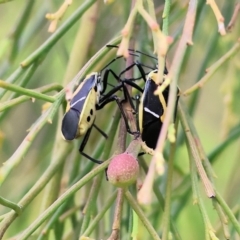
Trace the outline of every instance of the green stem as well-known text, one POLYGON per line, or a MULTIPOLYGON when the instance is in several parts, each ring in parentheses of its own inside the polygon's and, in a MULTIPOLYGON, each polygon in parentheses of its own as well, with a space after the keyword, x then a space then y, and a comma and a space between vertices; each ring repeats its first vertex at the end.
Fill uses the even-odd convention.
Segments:
POLYGON ((23 155, 27 152, 33 141, 38 134, 39 132, 42 128, 47 122, 51 122, 52 117, 53 117, 59 108, 60 105, 62 101, 64 95, 62 94, 63 95, 59 95, 59 97, 56 101, 56 102, 52 104, 52 106, 43 113, 34 124, 31 128, 30 132, 27 135, 16 151, 13 154, 6 162, 1 168, 1 172, 0 185, 4 182, 6 178, 12 170, 12 169, 18 165, 23 158, 23 155))
MULTIPOLYGON (((28 192, 19 202, 18 205, 22 206, 22 210, 24 210, 49 182, 49 181, 54 175, 60 166, 61 167, 64 162, 69 154, 70 151, 73 145, 67 144, 62 141, 62 145, 60 147, 59 145, 59 150, 58 155, 54 157, 58 159, 59 160, 54 162, 54 164, 51 164, 41 177, 28 192)), ((0 224, 0 238, 1 240, 5 232, 11 224, 17 217, 18 215, 13 211, 11 211, 3 220, 0 224)))
POLYGON ((131 206, 138 216, 139 218, 142 222, 148 231, 150 235, 152 240, 160 240, 160 238, 155 230, 152 226, 151 222, 148 219, 144 214, 144 213, 137 202, 133 197, 129 191, 128 190, 125 192, 125 196, 131 206))
POLYGON ((199 193, 198 184, 198 179, 197 174, 196 167, 194 163, 194 157, 192 154, 190 144, 187 144, 188 151, 190 164, 190 172, 192 184, 193 196, 193 202, 198 205, 200 212, 202 216, 203 221, 205 228, 205 238, 206 240, 210 240, 210 236, 208 232, 208 228, 209 229, 211 225, 209 219, 207 215, 206 210, 203 204, 203 202, 199 193))
MULTIPOLYGON (((19 81, 18 85, 22 87, 25 87, 29 81, 32 77, 34 73, 39 65, 39 64, 40 63, 36 62, 28 68, 26 73, 24 77, 19 81)), ((17 97, 19 94, 15 92, 13 93, 12 93, 10 97, 7 99, 12 99, 17 97)), ((2 93, 2 97, 7 91, 5 88, 0 94, 1 95, 2 93)), ((7 112, 4 112, 4 114, 1 114, 0 120, 4 118, 4 117, 7 112)), ((8 82, 7 79, 6 82, 8 82)))
POLYGON ((126 191, 122 188, 118 188, 118 190, 115 208, 114 216, 112 226, 112 231, 110 236, 107 240, 118 239, 120 235, 121 221, 123 208, 124 196, 124 191, 126 191))
POLYGON ((86 61, 92 42, 94 39, 95 30, 97 25, 97 21, 99 12, 99 6, 100 2, 96 0, 96 3, 91 6, 82 17, 78 31, 77 31, 73 46, 70 57, 68 63, 67 69, 64 78, 63 85, 65 86, 76 74, 79 71, 86 61), (79 42, 81 42, 81 49, 79 46, 79 42))
POLYGON ((176 103, 177 93, 177 83, 179 76, 182 64, 189 41, 192 39, 192 33, 194 25, 194 22, 195 18, 194 18, 197 7, 197 1, 195 0, 190 0, 187 14, 183 30, 183 33, 174 56, 172 64, 168 75, 165 79, 165 82, 171 81, 169 95, 168 99, 166 115, 161 129, 161 134, 160 134, 155 152, 154 159, 155 159, 158 153, 162 153, 166 137, 167 137, 168 126, 172 120, 176 103))
MULTIPOLYGON (((73 92, 74 88, 79 85, 79 81, 84 78, 89 73, 94 70, 95 71, 97 71, 103 67, 103 64, 99 64, 99 63, 103 63, 100 61, 105 57, 107 53, 110 49, 104 46, 87 62, 75 76, 69 83, 66 87, 67 88, 73 92), (97 63, 98 65, 96 68, 97 63)), ((121 37, 119 36, 107 43, 107 45, 115 45, 119 44, 121 37)))
POLYGON ((163 21, 162 30, 165 35, 168 35, 169 21, 169 17, 171 5, 171 0, 165 0, 164 9, 162 16, 163 21))
POLYGON ((87 202, 85 206, 83 211, 82 211, 84 216, 81 228, 81 235, 86 230, 89 225, 91 218, 92 213, 93 215, 93 210, 96 206, 96 200, 101 186, 102 180, 104 174, 102 173, 95 178, 91 187, 91 189, 88 197, 87 202))
MULTIPOLYGON (((68 203, 72 203, 72 198, 69 198, 68 200, 61 205, 53 215, 44 228, 41 232, 38 238, 38 240, 42 240, 46 238, 45 237, 51 229, 55 223, 59 220, 59 216, 66 210, 66 207, 70 204, 68 203)), ((79 178, 74 180, 68 185, 71 186, 73 182, 74 183, 75 183, 84 176, 91 171, 91 170, 93 163, 89 161, 85 168, 81 171, 81 174, 76 178, 79 178)))
MULTIPOLYGON (((60 194, 61 184, 61 180, 63 172, 63 168, 65 166, 63 166, 61 167, 60 167, 51 180, 48 185, 44 190, 40 208, 42 212, 43 211, 57 199, 59 194, 60 194)), ((58 161, 58 159, 53 156, 56 156, 59 150, 59 144, 61 143, 62 139, 62 137, 60 131, 57 131, 56 134, 53 147, 53 151, 51 153, 51 164, 54 164, 55 161, 58 161)), ((62 114, 57 114, 60 115, 58 119, 59 119, 57 126, 57 129, 60 129, 61 125, 61 121, 60 121, 62 114)))
POLYGON ((12 48, 9 57, 10 62, 14 60, 16 58, 19 48, 19 41, 24 29, 26 26, 29 20, 35 1, 29 0, 28 0, 21 14, 20 19, 18 19, 17 24, 15 27, 14 31, 11 34, 12 39, 13 37, 12 48))
POLYGON ((219 68, 220 68, 222 64, 226 64, 227 59, 228 60, 236 54, 237 54, 240 48, 240 42, 236 42, 232 48, 216 62, 210 67, 207 70, 207 74, 195 84, 184 92, 183 95, 186 96, 188 95, 197 89, 203 86, 219 68))
POLYGON ((233 213, 224 200, 218 192, 217 190, 216 192, 216 200, 222 208, 225 213, 228 217, 229 219, 232 223, 235 229, 238 233, 239 237, 240 235, 240 225, 238 221, 235 217, 233 213))
MULTIPOLYGON (((222 230, 226 239, 230 239, 230 234, 228 224, 228 219, 224 213, 221 207, 217 201, 215 200, 217 199, 213 199, 213 205, 217 212, 219 217, 221 226, 222 226, 222 230)), ((218 232, 217 229, 216 232, 218 232)))
POLYGON ((102 209, 99 212, 93 220, 91 220, 91 221, 87 228, 81 235, 80 240, 81 240, 82 236, 83 238, 89 236, 96 227, 98 222, 99 222, 107 211, 112 205, 114 201, 115 200, 117 195, 117 191, 114 191, 114 192, 109 198, 106 202, 102 209))
MULTIPOLYGON (((154 182, 153 188, 154 194, 155 194, 157 199, 159 203, 159 214, 161 210, 162 213, 165 206, 165 201, 161 192, 159 188, 159 184, 156 182, 154 182)), ((171 217, 170 222, 170 224, 171 230, 174 236, 174 239, 178 240, 182 239, 181 238, 177 230, 175 225, 174 224, 173 217, 171 217)), ((142 157, 140 163, 145 173, 149 172, 148 171, 148 168, 146 163, 142 157)), ((181 206, 183 205, 182 203, 181 206)), ((184 202, 186 202, 185 200, 184 202)))
MULTIPOLYGON (((21 96, 4 102, 2 103, 0 103, 0 112, 4 111, 4 114, 6 110, 23 102, 29 100, 29 97, 27 96, 21 96)), ((60 91, 62 90, 62 86, 57 84, 51 84, 35 89, 34 90, 41 93, 46 93, 52 91, 60 91)))
MULTIPOLYGON (((29 97, 25 96, 21 96, 19 97, 18 97, 14 99, 1 103, 0 104, 0 112, 3 112, 5 115, 6 110, 7 110, 15 106, 19 105, 19 104, 28 100, 29 100, 29 97)), ((2 115, 0 115, 1 117, 2 120, 2 115)))
POLYGON ((53 97, 37 92, 33 90, 28 89, 18 86, 14 84, 8 83, 6 81, 0 80, 0 87, 8 90, 16 92, 20 94, 29 96, 30 97, 40 99, 49 102, 53 103, 56 99, 53 97))
POLYGON ((93 170, 86 175, 79 181, 70 188, 63 194, 47 209, 24 231, 19 237, 18 240, 28 239, 28 238, 39 226, 57 210, 65 201, 75 193, 95 176, 104 170, 108 165, 110 160, 105 161, 105 162, 98 166, 93 170))
POLYGON ((197 142, 193 135, 194 135, 194 131, 193 126, 190 122, 191 122, 190 117, 186 111, 184 103, 180 100, 179 107, 179 114, 180 120, 186 136, 187 142, 189 145, 191 150, 191 154, 192 154, 198 171, 200 178, 204 186, 207 196, 211 198, 215 196, 215 193, 213 184, 209 179, 206 173, 202 163, 201 157, 198 150, 197 142))
MULTIPOLYGON (((24 69, 20 67, 18 68, 6 79, 5 83, 13 83, 17 81, 17 79, 28 69, 24 69)), ((4 89, 0 89, 0 100, 3 97, 6 92, 6 90, 4 89)))
POLYGON ((48 52, 67 31, 71 29, 71 28, 82 16, 86 11, 96 0, 87 0, 89 1, 84 1, 82 5, 69 17, 69 19, 64 22, 55 32, 55 33, 50 36, 39 48, 23 61, 22 61, 21 65, 23 68, 27 67, 32 64, 35 60, 41 56, 43 52, 48 52))
POLYGON ((8 207, 12 209, 19 215, 21 214, 22 210, 21 206, 18 205, 4 198, 0 197, 0 204, 4 206, 8 207))
POLYGON ((239 138, 240 132, 240 125, 231 130, 227 138, 221 143, 213 150, 208 154, 208 157, 211 163, 214 163, 216 160, 218 155, 220 155, 233 141, 239 138))
POLYGON ((168 164, 167 182, 166 193, 164 210, 163 219, 163 227, 162 240, 168 240, 169 233, 170 217, 171 198, 172 188, 172 184, 174 165, 174 159, 175 147, 176 147, 175 143, 172 143, 170 149, 170 154, 168 164))

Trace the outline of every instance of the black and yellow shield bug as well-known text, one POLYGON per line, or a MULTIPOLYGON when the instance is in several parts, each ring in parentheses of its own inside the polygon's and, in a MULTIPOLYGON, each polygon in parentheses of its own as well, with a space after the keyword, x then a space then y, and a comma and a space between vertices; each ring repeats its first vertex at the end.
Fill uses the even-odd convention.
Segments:
POLYGON ((84 135, 87 131, 93 124, 95 117, 96 105, 99 101, 100 94, 101 88, 101 84, 98 80, 98 74, 93 72, 90 76, 89 74, 78 87, 74 93, 72 98, 67 107, 67 109, 62 121, 62 134, 65 140, 69 140, 69 141, 84 135))
MULTIPOLYGON (((94 123, 96 116, 96 111, 104 107, 108 102, 116 101, 123 114, 122 104, 119 99, 115 94, 118 90, 123 89, 125 100, 128 96, 126 87, 116 74, 110 69, 106 69, 109 65, 117 59, 122 57, 117 57, 109 63, 99 72, 94 72, 86 76, 86 77, 79 85, 73 94, 72 97, 68 103, 66 111, 62 121, 62 125, 61 129, 63 138, 69 141, 79 137, 84 136, 84 138, 81 144, 79 149, 80 153, 92 161, 97 163, 101 163, 103 161, 96 160, 91 157, 83 152, 84 148, 86 144, 92 129, 94 126, 103 136, 107 137, 105 133, 100 130, 94 123), (118 85, 116 86, 106 94, 105 93, 107 87, 109 75, 110 73, 118 81, 118 85), (101 73, 105 70, 103 74, 101 73)), ((126 125, 128 126, 126 117, 123 113, 126 125)), ((123 74, 125 70, 120 73, 120 75, 123 74)), ((131 134, 129 127, 128 130, 131 134)))
MULTIPOLYGON (((157 90, 159 85, 156 83, 157 77, 157 70, 153 70, 148 74, 143 93, 141 97, 140 102, 138 109, 138 117, 139 127, 142 139, 146 143, 147 147, 152 148, 150 149, 155 149, 161 129, 164 121, 167 108, 167 104, 169 95, 169 91, 170 87, 168 85, 160 96, 153 93, 157 90)), ((179 98, 177 95, 176 102, 176 106, 177 108, 178 98, 179 98)), ((165 68, 164 74, 167 74, 167 69, 165 68)), ((176 108, 175 111, 174 120, 176 116, 176 108)))
MULTIPOLYGON (((137 101, 137 105, 135 110, 138 116, 137 121, 138 128, 142 139, 148 149, 149 150, 143 149, 149 152, 153 153, 152 149, 155 149, 165 116, 166 112, 169 93, 170 86, 167 86, 160 96, 154 94, 160 84, 157 83, 157 77, 158 69, 154 69, 145 65, 145 64, 136 61, 129 67, 137 66, 142 78, 145 83, 144 88, 139 92, 143 92, 141 98, 139 95, 135 98, 137 101), (149 73, 145 73, 143 67, 146 67, 152 69, 149 73)), ((156 60, 156 58, 154 57, 136 50, 129 49, 129 51, 139 53, 156 60)), ((135 81, 130 83, 129 79, 127 83, 136 88, 135 81)), ((166 66, 164 70, 164 75, 168 74, 166 66)), ((176 107, 177 109, 177 105, 179 97, 177 95, 176 102, 176 107)), ((109 47, 113 47, 117 48, 119 46, 109 45, 109 47)), ((176 116, 176 109, 175 108, 174 120, 176 116)), ((176 91, 179 92, 179 90, 176 91)))

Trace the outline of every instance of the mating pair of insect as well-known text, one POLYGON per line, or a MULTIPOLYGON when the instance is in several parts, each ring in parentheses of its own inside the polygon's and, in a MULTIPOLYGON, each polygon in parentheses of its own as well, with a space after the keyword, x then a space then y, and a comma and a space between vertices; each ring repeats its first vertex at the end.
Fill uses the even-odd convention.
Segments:
MULTIPOLYGON (((91 132, 92 128, 95 127, 103 136, 107 137, 105 133, 100 130, 94 123, 96 115, 96 111, 102 108, 107 104, 113 101, 116 101, 124 119, 127 130, 130 134, 133 134, 128 124, 128 121, 122 106, 122 102, 129 100, 132 107, 138 114, 138 128, 142 138, 146 145, 150 149, 155 149, 164 118, 169 94, 169 85, 162 93, 162 98, 153 94, 159 85, 156 83, 157 75, 157 69, 152 70, 148 73, 145 72, 143 67, 145 65, 137 61, 135 61, 118 75, 112 70, 108 68, 118 57, 109 62, 100 72, 94 72, 86 76, 86 77, 80 84, 73 94, 72 98, 68 104, 67 109, 62 121, 62 134, 64 139, 70 141, 81 136, 85 136, 80 146, 79 150, 81 154, 96 163, 102 163, 102 161, 97 160, 84 153, 83 151, 91 132), (139 97, 135 98, 138 104, 135 107, 126 87, 126 83, 142 93, 142 95, 139 104, 139 97), (121 76, 126 72, 136 66, 140 73, 141 77, 134 79, 121 79, 121 76), (109 74, 110 74, 117 80, 118 85, 105 94, 108 82, 109 74), (114 94, 119 90, 123 90, 124 96, 123 101, 120 101, 118 97, 114 94), (145 83, 144 90, 134 82, 142 78, 145 83)), ((139 53, 156 59, 156 58, 134 50, 130 50, 130 54, 139 53)), ((167 74, 167 70, 165 67, 164 74, 167 74)), ((108 45, 107 47, 118 47, 116 46, 108 45)))

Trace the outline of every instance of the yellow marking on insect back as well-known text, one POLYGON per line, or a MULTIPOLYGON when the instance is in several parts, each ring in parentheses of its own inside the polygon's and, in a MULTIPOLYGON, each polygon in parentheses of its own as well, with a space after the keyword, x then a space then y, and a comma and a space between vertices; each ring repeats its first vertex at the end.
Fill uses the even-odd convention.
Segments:
MULTIPOLYGON (((158 94, 159 98, 161 105, 162 103, 163 112, 162 116, 160 118, 163 123, 165 117, 167 106, 165 99, 162 92, 161 92, 159 93, 158 94)), ((157 83, 157 71, 153 71, 151 72, 150 72, 148 76, 149 78, 150 79, 151 79, 159 86, 157 83)))
POLYGON ((96 108, 95 106, 97 102, 97 94, 94 89, 91 89, 86 99, 81 113, 80 116, 77 135, 79 136, 84 135, 87 131, 92 125, 94 121, 96 108), (92 116, 90 113, 92 109, 93 113, 92 116), (88 122, 88 117, 90 117, 90 119, 88 122))
POLYGON ((145 142, 142 141, 141 144, 141 146, 144 152, 148 154, 153 156, 155 152, 154 149, 148 147, 145 142))
POLYGON ((155 70, 153 71, 151 71, 148 75, 148 79, 152 79, 158 86, 157 81, 157 71, 155 70))
POLYGON ((159 98, 159 99, 162 105, 163 109, 163 113, 161 117, 160 118, 163 123, 165 117, 167 106, 166 107, 166 102, 162 93, 160 93, 158 94, 159 98))
POLYGON ((73 98, 80 90, 85 82, 85 80, 88 78, 85 78, 79 85, 72 95, 70 99, 69 98, 67 104, 66 108, 66 112, 68 112, 70 108, 70 103, 73 98))
POLYGON ((143 99, 144 95, 143 95, 140 100, 139 106, 138 109, 138 118, 140 133, 142 133, 143 129, 143 99))

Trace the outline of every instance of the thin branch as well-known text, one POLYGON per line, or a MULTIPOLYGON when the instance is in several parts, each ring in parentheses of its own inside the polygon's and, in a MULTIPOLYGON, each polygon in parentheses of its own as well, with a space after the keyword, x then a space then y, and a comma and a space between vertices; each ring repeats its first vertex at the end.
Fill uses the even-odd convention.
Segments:
POLYGON ((236 54, 237 54, 240 48, 240 39, 239 39, 228 52, 224 55, 216 62, 210 67, 205 71, 207 72, 205 76, 190 88, 186 90, 183 94, 185 96, 189 95, 191 93, 199 88, 202 88, 205 83, 210 80, 211 76, 224 64, 232 57, 236 54))
MULTIPOLYGON (((22 208, 23 211, 33 200, 41 191, 46 185, 53 176, 54 174, 62 165, 69 153, 72 148, 72 145, 66 144, 65 144, 61 146, 59 144, 59 148, 58 155, 54 157, 59 160, 54 162, 54 164, 51 164, 41 177, 28 192, 24 196, 24 197, 19 201, 18 206, 19 204, 22 208)), ((0 224, 0 238, 1 240, 5 232, 11 224, 17 217, 18 215, 14 212, 16 211, 10 211, 6 216, 0 224)))
POLYGON ((21 214, 22 210, 21 206, 18 205, 2 197, 0 197, 0 204, 7 207, 12 209, 19 215, 21 214))
POLYGON ((142 210, 139 205, 128 190, 125 192, 125 196, 127 200, 142 222, 148 231, 150 235, 152 240, 161 240, 157 233, 148 219, 145 215, 143 211, 142 210))
POLYGON ((214 187, 212 183, 209 179, 203 167, 201 158, 199 155, 198 149, 197 147, 195 138, 193 137, 190 124, 188 124, 188 120, 187 120, 189 117, 184 109, 184 105, 181 100, 179 107, 179 115, 181 123, 185 132, 186 137, 188 142, 190 151, 193 156, 198 172, 205 189, 206 193, 206 195, 210 198, 215 197, 215 192, 214 187))
POLYGON ((213 0, 207 0, 206 2, 212 9, 216 18, 218 25, 218 31, 219 31, 221 35, 226 35, 226 32, 224 24, 224 18, 221 13, 215 1, 213 0))
POLYGON ((57 27, 58 22, 60 21, 67 9, 72 3, 72 0, 64 0, 63 4, 60 7, 55 13, 48 13, 46 14, 46 18, 51 21, 50 26, 49 24, 48 32, 52 32, 51 33, 55 31, 57 27))
POLYGON ((228 217, 230 221, 231 221, 233 225, 235 230, 237 231, 239 236, 240 236, 240 225, 238 221, 231 210, 226 203, 219 193, 216 190, 216 200, 222 208, 225 213, 228 217))
POLYGON ((61 38, 67 31, 71 29, 71 28, 85 12, 96 0, 87 0, 89 1, 84 1, 82 5, 62 24, 62 26, 57 29, 55 33, 50 36, 40 47, 23 61, 22 60, 21 67, 23 68, 27 67, 30 65, 44 53, 48 52, 61 38))
POLYGON ((95 176, 101 172, 105 170, 105 169, 108 165, 110 161, 110 160, 105 161, 105 162, 98 166, 93 170, 86 175, 63 194, 48 208, 25 230, 20 236, 18 240, 28 239, 28 238, 38 227, 56 211, 66 200, 74 194, 83 186, 88 182, 95 176))
POLYGON ((108 240, 116 240, 120 239, 120 234, 121 220, 123 207, 124 197, 124 189, 118 189, 117 199, 115 209, 114 217, 112 227, 112 232, 108 240))
POLYGON ((105 204, 93 220, 91 220, 91 221, 87 228, 84 232, 80 238, 80 239, 89 236, 96 227, 99 222, 103 217, 107 210, 111 207, 115 200, 117 195, 117 191, 114 191, 112 195, 106 200, 105 204))
POLYGON ((231 31, 235 24, 237 20, 238 14, 239 16, 240 8, 240 3, 237 3, 235 6, 233 14, 231 19, 227 27, 227 30, 230 31, 231 31))
POLYGON ((27 89, 14 84, 8 83, 6 81, 0 80, 0 87, 8 90, 16 92, 22 95, 25 95, 30 97, 40 99, 49 102, 53 103, 56 99, 55 98, 41 93, 36 91, 36 90, 27 89))
POLYGON ((0 171, 1 175, 0 180, 0 186, 6 179, 6 178, 13 169, 20 163, 23 158, 22 156, 27 152, 33 141, 38 134, 39 132, 46 123, 50 121, 57 111, 59 107, 62 102, 64 95, 62 92, 61 94, 56 102, 47 110, 43 113, 31 128, 30 132, 28 134, 18 148, 13 154, 4 164, 1 168, 0 171))

